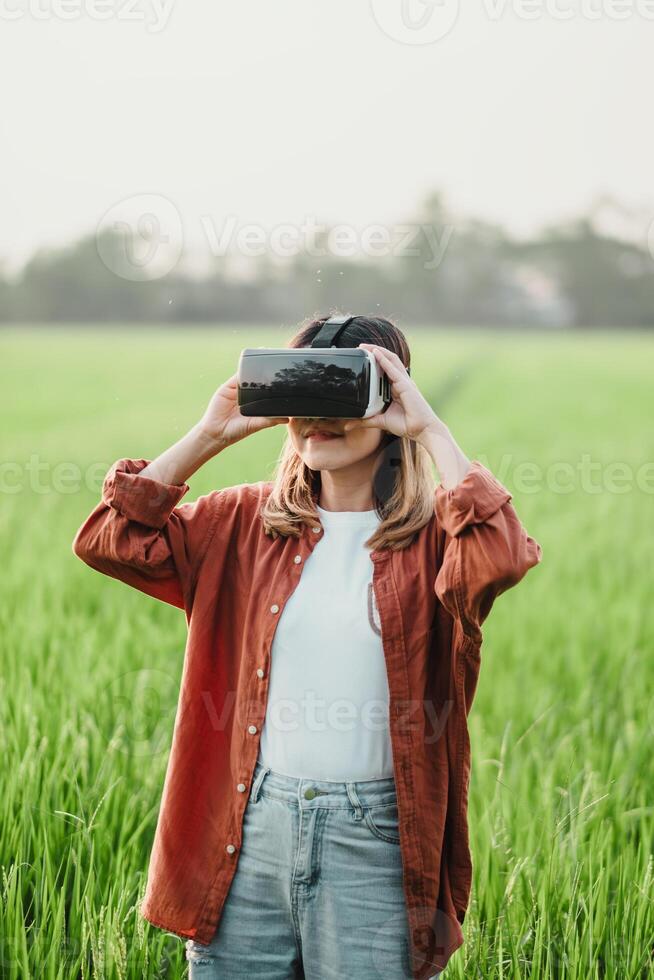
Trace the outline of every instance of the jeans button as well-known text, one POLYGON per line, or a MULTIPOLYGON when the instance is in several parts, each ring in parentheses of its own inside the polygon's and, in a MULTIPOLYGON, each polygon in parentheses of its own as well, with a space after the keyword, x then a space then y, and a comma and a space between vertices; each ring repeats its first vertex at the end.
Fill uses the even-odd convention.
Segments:
POLYGON ((310 787, 306 789, 304 793, 304 797, 309 800, 314 798, 316 795, 316 791, 311 787, 310 787))

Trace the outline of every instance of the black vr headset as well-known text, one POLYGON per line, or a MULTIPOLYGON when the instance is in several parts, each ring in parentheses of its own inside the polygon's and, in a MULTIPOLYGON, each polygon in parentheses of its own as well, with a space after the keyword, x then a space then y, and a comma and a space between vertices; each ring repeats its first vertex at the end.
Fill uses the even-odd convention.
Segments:
POLYGON ((386 410, 392 399, 389 380, 379 367, 374 354, 363 348, 339 348, 334 346, 340 334, 356 316, 332 316, 323 325, 308 348, 246 348, 241 352, 237 375, 237 400, 242 415, 263 417, 366 418, 386 410))

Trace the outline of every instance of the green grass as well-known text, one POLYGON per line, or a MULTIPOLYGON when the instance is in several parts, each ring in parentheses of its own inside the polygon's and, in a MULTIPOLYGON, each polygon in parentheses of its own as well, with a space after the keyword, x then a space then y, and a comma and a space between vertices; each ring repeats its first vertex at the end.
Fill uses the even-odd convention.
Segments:
MULTIPOLYGON (((500 598, 485 626, 480 681, 470 719, 473 761, 469 814, 474 873, 471 907, 464 926, 466 942, 445 971, 448 978, 643 978, 653 974, 654 688, 651 555, 654 473, 638 488, 654 455, 651 405, 654 340, 641 336, 589 332, 582 335, 407 331, 413 354, 412 375, 470 457, 482 459, 512 491, 519 516, 543 548, 543 562, 515 589, 500 598), (611 486, 611 464, 624 463, 633 478, 625 493, 611 486), (595 468, 592 491, 577 468, 586 455, 595 468), (571 492, 557 492, 555 480, 563 463, 571 492), (458 374, 461 382, 442 400, 446 382, 458 374)), ((214 389, 235 370, 241 347, 286 343, 291 331, 239 330, 22 329, 0 333, 3 395, 1 543, 2 595, 0 859, 1 869, 0 975, 7 978, 176 977, 185 975, 184 941, 145 924, 135 909, 143 889, 173 723, 186 633, 184 614, 91 571, 71 553, 72 536, 98 500, 105 470, 120 456, 152 459, 197 421, 214 389)), ((285 431, 281 427, 258 433, 208 463, 190 479, 189 500, 215 487, 269 478, 285 431)))

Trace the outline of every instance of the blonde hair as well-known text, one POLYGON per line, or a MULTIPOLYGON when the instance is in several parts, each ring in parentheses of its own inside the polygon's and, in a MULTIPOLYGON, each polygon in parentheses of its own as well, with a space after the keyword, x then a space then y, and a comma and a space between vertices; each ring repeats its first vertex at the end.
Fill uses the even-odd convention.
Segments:
MULTIPOLYGON (((371 550, 399 550, 409 546, 420 529, 426 525, 433 515, 436 483, 430 455, 425 448, 413 440, 384 432, 378 451, 384 457, 376 463, 372 489, 374 504, 380 523, 366 543, 371 550)), ((265 533, 274 539, 278 536, 301 536, 303 525, 320 526, 315 506, 320 496, 321 474, 304 464, 288 435, 276 464, 272 489, 260 512, 265 533)), ((355 347, 362 342, 373 343, 393 351, 398 355, 406 367, 410 368, 410 350, 401 330, 385 318, 357 316, 338 337, 336 347, 355 347)), ((306 320, 286 346, 290 347, 308 347, 328 317, 339 313, 333 312, 325 316, 306 320)))

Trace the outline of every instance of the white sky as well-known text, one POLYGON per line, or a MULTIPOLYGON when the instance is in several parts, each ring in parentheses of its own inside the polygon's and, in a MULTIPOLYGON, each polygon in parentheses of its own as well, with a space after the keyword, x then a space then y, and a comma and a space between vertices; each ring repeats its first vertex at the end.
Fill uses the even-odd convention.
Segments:
MULTIPOLYGON (((0 258, 15 266, 39 245, 66 241, 95 229, 103 214, 119 200, 136 195, 164 195, 181 214, 185 241, 192 248, 206 242, 201 216, 208 216, 219 232, 229 213, 240 223, 300 223, 307 217, 353 225, 401 222, 410 218, 426 193, 440 188, 453 209, 502 222, 518 235, 575 214, 603 191, 654 215, 654 140, 651 109, 654 42, 654 0, 544 0, 536 20, 539 0, 481 0, 463 9, 447 35, 431 43, 405 43, 381 29, 395 30, 403 0, 312 0, 220 4, 213 0, 55 0, 4 0, 0 0, 1 157, 0 258)), ((454 11, 455 0, 406 0, 411 16, 429 15, 427 30, 454 11)))

